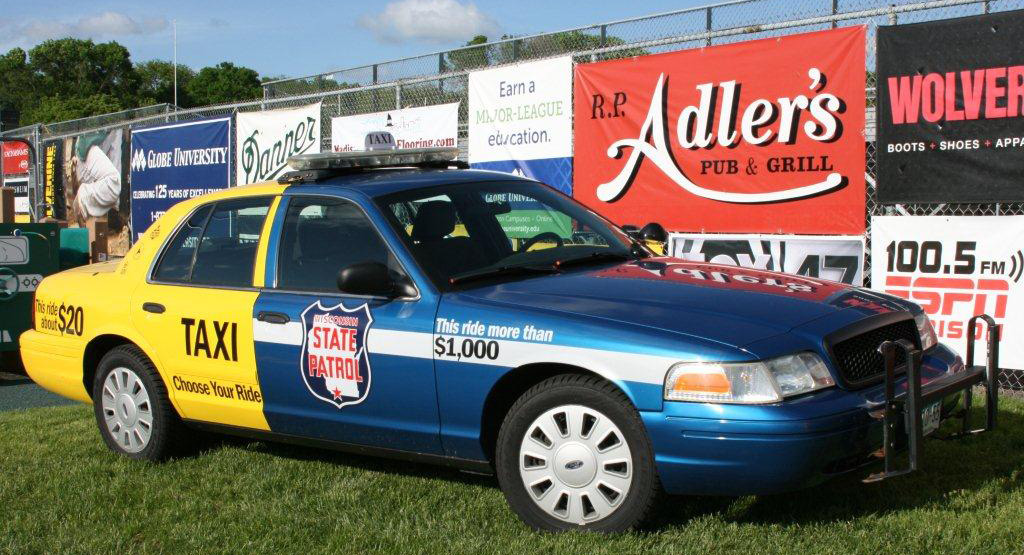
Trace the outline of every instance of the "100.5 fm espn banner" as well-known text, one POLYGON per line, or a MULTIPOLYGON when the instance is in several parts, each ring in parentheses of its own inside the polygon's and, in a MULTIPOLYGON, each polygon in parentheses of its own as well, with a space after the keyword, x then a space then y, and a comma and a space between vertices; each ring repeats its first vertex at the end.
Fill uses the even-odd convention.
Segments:
POLYGON ((669 237, 668 255, 690 261, 732 265, 830 280, 859 286, 863 285, 864 239, 860 236, 744 235, 672 233, 669 237))
POLYGON ((641 225, 654 220, 669 229, 684 231, 851 234, 865 231, 865 145, 863 133, 865 116, 865 28, 861 26, 575 66, 575 148, 573 197, 619 223, 641 225))
MULTIPOLYGON (((968 336, 967 323, 970 317, 982 313, 990 314, 1002 326, 1000 360, 1003 368, 1024 369, 1024 344, 1020 340, 1024 326, 1024 253, 1020 249, 1024 242, 1024 216, 880 216, 872 218, 872 266, 871 275, 873 288, 908 299, 921 305, 931 320, 940 339, 964 355, 968 336)), ((974 334, 984 341, 983 328, 980 322, 974 334)))
POLYGON ((1024 41, 1024 11, 1011 11, 979 16, 878 28, 877 68, 878 72, 878 201, 898 203, 1001 202, 1024 200, 1024 185, 1020 182, 1024 169, 1024 41))
POLYGON ((226 188, 230 185, 230 118, 217 118, 133 130, 131 140, 131 197, 132 231, 136 238, 141 237, 153 222, 177 202, 226 188))

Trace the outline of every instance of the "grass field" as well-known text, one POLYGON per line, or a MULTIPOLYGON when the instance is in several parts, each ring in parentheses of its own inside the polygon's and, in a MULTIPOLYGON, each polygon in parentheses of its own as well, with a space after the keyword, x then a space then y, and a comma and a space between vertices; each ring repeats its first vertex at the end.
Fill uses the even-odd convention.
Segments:
POLYGON ((0 413, 0 551, 15 553, 84 552, 297 553, 386 551, 394 553, 555 552, 590 553, 680 552, 923 553, 1024 553, 1024 401, 1006 398, 1001 406, 999 431, 961 441, 927 441, 925 470, 913 476, 868 486, 848 477, 808 491, 778 496, 736 498, 670 498, 661 506, 657 518, 643 531, 619 536, 536 534, 524 527, 507 508, 493 478, 437 468, 236 439, 217 443, 197 455, 158 465, 133 462, 106 451, 96 430, 90 406, 67 406, 0 413))

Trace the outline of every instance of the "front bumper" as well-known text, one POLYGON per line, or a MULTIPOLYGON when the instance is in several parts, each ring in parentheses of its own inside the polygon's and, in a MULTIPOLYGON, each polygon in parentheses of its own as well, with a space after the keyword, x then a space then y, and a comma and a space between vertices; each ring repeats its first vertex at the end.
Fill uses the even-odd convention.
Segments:
MULTIPOLYGON (((886 402, 885 383, 855 391, 832 388, 771 405, 733 405, 666 402, 662 412, 641 412, 654 448, 657 468, 663 485, 671 494, 736 495, 778 493, 813 486, 833 476, 854 470, 879 459, 873 455, 883 446, 883 426, 880 409, 886 402)), ((928 351, 921 361, 921 383, 925 391, 939 387, 964 371, 963 361, 945 346, 940 345, 928 351)), ((948 417, 955 408, 959 393, 944 398, 942 414, 948 417)), ((906 391, 907 379, 900 377, 895 380, 896 391, 906 391)))

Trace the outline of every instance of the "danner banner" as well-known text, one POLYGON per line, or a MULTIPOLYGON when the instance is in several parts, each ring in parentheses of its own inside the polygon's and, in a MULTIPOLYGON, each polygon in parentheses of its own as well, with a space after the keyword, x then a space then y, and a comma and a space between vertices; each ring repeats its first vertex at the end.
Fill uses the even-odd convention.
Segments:
POLYGON ((864 135, 865 29, 860 26, 576 66, 575 91, 575 121, 574 197, 620 224, 644 224, 653 220, 674 231, 862 234, 865 227, 864 135))
POLYGON ((236 115, 237 141, 236 185, 260 182, 274 179, 287 169, 287 158, 294 155, 320 152, 321 142, 321 102, 302 107, 261 112, 241 112, 236 115))
POLYGON ((1024 9, 978 16, 878 28, 877 74, 878 90, 877 119, 878 201, 898 203, 978 203, 1024 201, 1024 96, 1024 9))

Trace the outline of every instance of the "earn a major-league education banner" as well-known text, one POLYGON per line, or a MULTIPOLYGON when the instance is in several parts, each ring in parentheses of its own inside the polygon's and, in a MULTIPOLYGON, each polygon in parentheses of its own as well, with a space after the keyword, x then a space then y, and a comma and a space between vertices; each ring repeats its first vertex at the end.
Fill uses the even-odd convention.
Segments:
POLYGON ((1024 75, 1024 9, 969 17, 892 26, 878 26, 877 73, 878 90, 877 195, 880 202, 903 203, 978 203, 1023 201, 1024 191, 1024 75))
POLYGON ((784 235, 743 235, 670 233, 668 254, 673 257, 691 261, 725 264, 823 279, 859 286, 863 284, 865 245, 863 236, 806 236, 784 235))
POLYGON ((298 154, 317 153, 321 151, 321 102, 313 104, 293 109, 284 109, 261 112, 241 112, 236 114, 237 140, 236 185, 261 182, 275 179, 288 168, 287 158, 298 154))
POLYGON ((865 228, 865 94, 865 27, 858 26, 575 66, 574 198, 621 224, 661 223, 667 230, 688 231, 817 234, 862 234, 865 228))
MULTIPOLYGON (((1019 340, 1024 328, 1024 216, 876 216, 871 219, 872 287, 920 304, 931 320, 940 340, 964 355, 966 351, 967 323, 972 316, 982 313, 990 315, 1002 326, 1000 354, 1001 365, 1006 368, 1024 369, 1024 344, 1019 340)), ((974 334, 984 342, 983 328, 980 322, 974 334)))
POLYGON ((364 151, 366 135, 373 132, 389 131, 395 139, 396 147, 400 149, 452 147, 458 147, 459 102, 448 104, 408 108, 383 112, 331 118, 331 131, 332 151, 338 152, 364 151))
POLYGON ((223 117, 132 130, 131 138, 131 203, 132 231, 139 239, 152 223, 177 202, 230 187, 230 117, 223 117))
POLYGON ((468 158, 472 167, 513 173, 541 181, 566 194, 572 193, 572 60, 569 56, 469 73, 468 134, 468 158))

